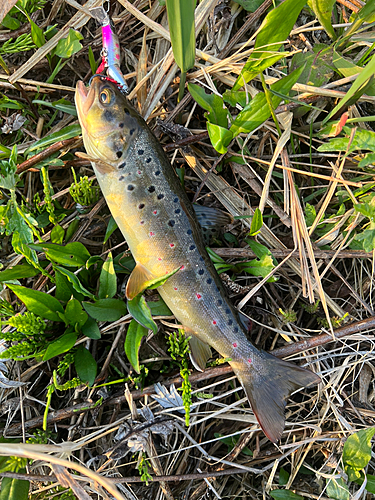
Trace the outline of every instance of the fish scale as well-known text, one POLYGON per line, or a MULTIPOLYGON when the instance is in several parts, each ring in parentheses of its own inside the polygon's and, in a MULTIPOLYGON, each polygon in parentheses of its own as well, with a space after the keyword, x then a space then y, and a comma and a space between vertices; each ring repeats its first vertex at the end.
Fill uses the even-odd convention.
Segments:
POLYGON ((301 387, 318 383, 320 379, 313 372, 276 358, 255 348, 249 341, 236 311, 229 300, 219 277, 206 251, 200 227, 192 205, 161 146, 147 125, 113 83, 98 76, 93 78, 89 92, 81 82, 77 83, 76 102, 86 151, 92 162, 99 184, 112 214, 125 238, 137 264, 129 279, 127 286, 127 298, 131 299, 144 289, 144 283, 151 279, 159 278, 179 268, 158 290, 161 296, 188 334, 193 336, 191 344, 193 361, 198 368, 203 366, 207 357, 207 345, 211 346, 223 356, 231 359, 230 363, 245 391, 254 412, 265 434, 274 442, 280 439, 285 423, 284 410, 287 398, 291 392, 301 387))

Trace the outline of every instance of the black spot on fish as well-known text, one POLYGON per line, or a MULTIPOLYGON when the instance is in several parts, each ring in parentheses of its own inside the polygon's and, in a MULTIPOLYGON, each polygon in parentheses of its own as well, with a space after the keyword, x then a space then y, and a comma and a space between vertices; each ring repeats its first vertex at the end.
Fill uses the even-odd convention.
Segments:
POLYGON ((212 279, 210 278, 208 279, 207 280, 207 284, 211 284, 212 283, 212 279))
POLYGON ((170 220, 169 219, 168 224, 170 227, 174 227, 175 223, 175 221, 174 220, 170 220))
POLYGON ((230 321, 229 319, 228 324, 230 327, 233 323, 233 321, 231 320, 230 321))
POLYGON ((225 311, 226 314, 230 314, 231 310, 230 312, 230 309, 227 308, 225 311))
POLYGON ((119 181, 122 181, 125 177, 124 176, 120 176, 119 179, 119 181))
POLYGON ((135 128, 131 128, 133 129, 130 129, 129 133, 131 134, 129 135, 133 135, 134 131, 135 133, 135 128))
POLYGON ((127 187, 127 190, 131 191, 134 190, 135 186, 131 184, 130 183, 127 187))
POLYGON ((238 333, 239 330, 238 327, 235 327, 233 331, 235 332, 233 333, 238 333))
POLYGON ((177 198, 176 196, 173 201, 175 203, 177 203, 179 200, 178 196, 177 198))
POLYGON ((159 194, 157 197, 158 200, 162 200, 164 198, 164 194, 159 194))
POLYGON ((221 306, 223 302, 221 302, 223 301, 219 299, 217 302, 218 306, 221 306))
POLYGON ((175 212, 175 214, 180 214, 181 213, 181 209, 176 209, 175 212))
POLYGON ((144 154, 144 150, 140 149, 138 151, 138 155, 143 155, 144 154))
POLYGON ((203 227, 202 230, 203 232, 207 232, 207 227, 203 227))
POLYGON ((149 194, 150 193, 153 193, 155 191, 155 187, 154 186, 150 186, 148 189, 149 194))
POLYGON ((200 261, 204 261, 204 259, 201 255, 200 260, 200 261))
POLYGON ((119 127, 122 128, 124 127, 124 123, 119 123, 119 127))
POLYGON ((106 109, 103 114, 104 119, 107 121, 113 121, 114 116, 112 112, 110 110, 106 109))
POLYGON ((138 208, 141 209, 143 209, 145 206, 146 205, 142 203, 140 204, 139 204, 138 208))
POLYGON ((196 248, 195 245, 190 245, 189 250, 194 250, 196 248))
POLYGON ((125 108, 124 111, 126 115, 129 115, 130 114, 129 110, 125 108))
POLYGON ((153 160, 151 158, 147 158, 146 161, 146 163, 149 163, 153 160))
POLYGON ((122 151, 118 151, 116 152, 117 158, 121 158, 122 154, 123 154, 122 151))
POLYGON ((188 235, 191 235, 192 234, 192 230, 190 229, 188 229, 187 232, 188 235))
POLYGON ((204 274, 204 270, 202 269, 201 268, 198 272, 199 275, 203 275, 204 274))
POLYGON ((154 172, 155 177, 156 176, 159 176, 160 175, 160 171, 158 170, 154 172))
POLYGON ((121 163, 118 167, 118 168, 122 169, 125 168, 126 164, 126 162, 121 163))

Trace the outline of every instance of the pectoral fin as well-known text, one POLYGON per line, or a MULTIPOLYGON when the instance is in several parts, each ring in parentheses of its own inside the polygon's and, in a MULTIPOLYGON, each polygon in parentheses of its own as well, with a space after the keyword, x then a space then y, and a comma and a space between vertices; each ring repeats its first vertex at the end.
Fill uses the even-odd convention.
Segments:
POLYGON ((130 276, 127 283, 126 288, 126 299, 131 300, 147 288, 147 284, 150 280, 154 278, 153 274, 149 271, 141 264, 137 263, 130 276))
POLYGON ((82 159, 88 160, 89 161, 95 164, 96 169, 102 174, 109 173, 109 172, 114 170, 114 167, 110 164, 94 158, 87 154, 82 152, 75 152, 76 156, 82 159))
POLYGON ((191 337, 189 341, 190 347, 190 356, 193 366, 199 371, 204 371, 206 364, 208 360, 212 355, 211 350, 209 345, 199 340, 192 330, 184 328, 186 335, 191 337))

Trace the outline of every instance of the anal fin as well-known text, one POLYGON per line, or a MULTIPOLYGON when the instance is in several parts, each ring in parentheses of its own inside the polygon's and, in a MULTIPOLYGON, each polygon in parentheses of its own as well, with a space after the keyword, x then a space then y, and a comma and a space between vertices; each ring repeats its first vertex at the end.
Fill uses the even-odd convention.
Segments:
POLYGON ((212 355, 210 346, 198 339, 192 330, 184 327, 185 335, 191 336, 189 341, 190 349, 190 358, 194 366, 197 370, 202 372, 205 368, 208 360, 212 355))

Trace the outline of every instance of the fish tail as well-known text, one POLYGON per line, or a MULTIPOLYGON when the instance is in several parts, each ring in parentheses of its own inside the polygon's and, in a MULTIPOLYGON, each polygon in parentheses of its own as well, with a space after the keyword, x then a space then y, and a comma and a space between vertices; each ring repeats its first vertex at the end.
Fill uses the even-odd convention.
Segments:
POLYGON ((287 400, 291 393, 299 388, 314 385, 320 383, 320 377, 313 372, 277 358, 263 351, 253 352, 243 361, 232 361, 231 364, 244 389, 253 411, 263 431, 272 442, 277 442, 281 437, 285 424, 285 417, 284 413, 287 400))

